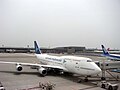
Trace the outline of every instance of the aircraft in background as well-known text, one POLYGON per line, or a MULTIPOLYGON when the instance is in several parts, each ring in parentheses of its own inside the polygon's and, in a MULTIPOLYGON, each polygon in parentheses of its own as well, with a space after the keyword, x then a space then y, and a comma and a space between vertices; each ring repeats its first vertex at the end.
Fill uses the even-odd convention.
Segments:
POLYGON ((101 45, 103 51, 103 55, 109 59, 111 60, 120 61, 120 55, 118 54, 110 54, 106 49, 104 46, 105 45, 101 45))
POLYGON ((56 56, 45 54, 42 53, 36 41, 34 41, 35 50, 35 54, 36 56, 39 60, 41 64, 26 63, 18 62, 8 62, 0 61, 0 63, 13 64, 17 65, 16 66, 16 70, 18 71, 22 71, 23 67, 21 66, 28 66, 33 67, 38 70, 39 73, 43 76, 48 75, 46 74, 50 71, 54 71, 54 73, 56 72, 63 73, 67 72, 68 73, 73 73, 85 76, 85 81, 88 81, 88 78, 86 77, 93 75, 98 74, 102 71, 101 70, 92 60, 92 59, 84 57, 68 56, 56 56))

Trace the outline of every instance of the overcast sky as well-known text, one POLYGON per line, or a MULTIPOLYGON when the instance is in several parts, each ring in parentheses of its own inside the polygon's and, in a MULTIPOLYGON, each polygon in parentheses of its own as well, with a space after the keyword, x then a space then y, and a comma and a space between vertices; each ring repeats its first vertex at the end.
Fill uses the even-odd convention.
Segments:
POLYGON ((68 46, 84 46, 88 48, 101 48, 100 45, 103 44, 107 47, 112 48, 119 48, 120 50, 120 0, 0 0, 0 46, 4 45, 5 46, 10 46, 25 47, 30 44, 30 47, 33 47, 33 40, 37 40, 40 45, 40 46, 45 47, 68 46))

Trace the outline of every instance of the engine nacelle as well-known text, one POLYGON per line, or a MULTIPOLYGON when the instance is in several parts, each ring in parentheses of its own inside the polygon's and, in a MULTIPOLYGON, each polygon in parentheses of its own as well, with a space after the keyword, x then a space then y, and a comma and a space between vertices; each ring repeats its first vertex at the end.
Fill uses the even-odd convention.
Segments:
POLYGON ((47 74, 47 70, 44 68, 40 67, 38 70, 41 75, 45 76, 47 74))
POLYGON ((16 66, 16 70, 19 71, 21 71, 23 69, 21 65, 17 64, 16 66))

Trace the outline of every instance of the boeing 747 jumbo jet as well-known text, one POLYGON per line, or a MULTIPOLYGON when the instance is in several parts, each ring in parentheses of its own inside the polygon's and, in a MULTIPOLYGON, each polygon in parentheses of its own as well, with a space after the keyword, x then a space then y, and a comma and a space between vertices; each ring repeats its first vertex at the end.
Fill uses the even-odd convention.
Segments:
POLYGON ((46 76, 49 70, 53 70, 57 72, 60 72, 65 73, 63 72, 73 73, 85 76, 85 79, 88 80, 86 77, 93 75, 98 74, 102 71, 101 70, 90 58, 81 57, 71 56, 54 56, 46 54, 42 54, 41 50, 40 50, 39 46, 38 46, 36 41, 34 41, 35 51, 36 55, 35 53, 36 56, 39 60, 41 64, 26 63, 18 62, 8 62, 0 61, 0 63, 13 64, 17 65, 16 66, 16 70, 18 71, 22 71, 23 67, 21 66, 26 66, 35 67, 41 75, 45 76, 45 74, 46 76))
POLYGON ((120 61, 120 55, 116 54, 110 54, 102 44, 101 47, 102 45, 103 54, 104 56, 111 60, 120 61))

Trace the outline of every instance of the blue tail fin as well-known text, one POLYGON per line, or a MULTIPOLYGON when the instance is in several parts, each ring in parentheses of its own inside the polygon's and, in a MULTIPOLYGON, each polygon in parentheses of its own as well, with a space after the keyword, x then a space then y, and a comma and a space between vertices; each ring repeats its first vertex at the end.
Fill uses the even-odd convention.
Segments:
POLYGON ((109 55, 109 53, 103 45, 100 46, 102 46, 103 54, 105 55, 109 55))
POLYGON ((36 41, 34 41, 35 53, 38 54, 42 54, 40 49, 36 41))

